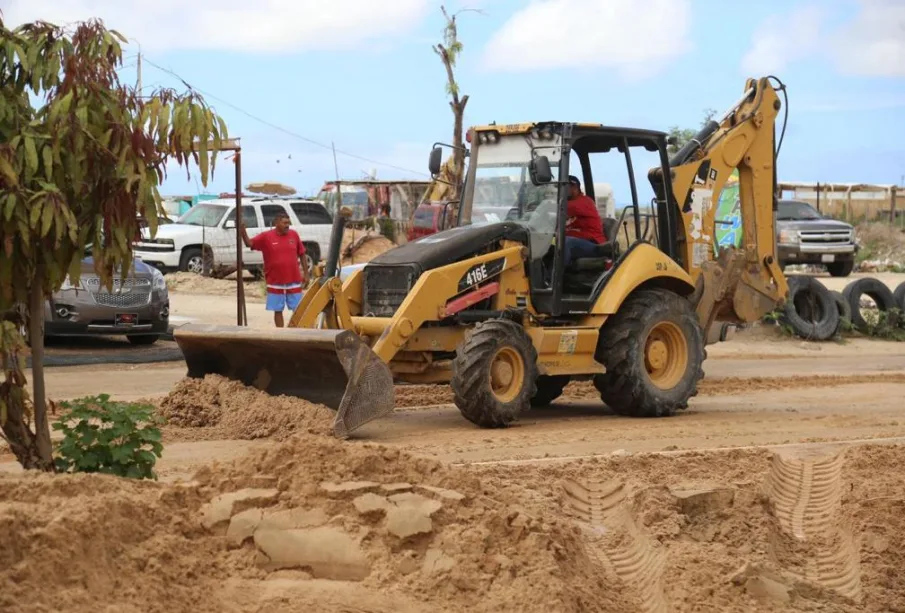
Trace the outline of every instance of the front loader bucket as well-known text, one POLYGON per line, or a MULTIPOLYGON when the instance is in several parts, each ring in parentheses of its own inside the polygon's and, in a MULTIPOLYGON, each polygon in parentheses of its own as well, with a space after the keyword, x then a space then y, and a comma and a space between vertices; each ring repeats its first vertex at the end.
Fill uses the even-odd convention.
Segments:
POLYGON ((202 378, 208 374, 218 374, 254 387, 273 395, 290 395, 327 406, 337 411, 333 426, 334 435, 343 439, 363 424, 392 412, 394 408, 394 388, 392 375, 387 365, 352 331, 301 328, 253 329, 247 327, 188 324, 176 329, 174 337, 186 360, 189 377, 202 378))

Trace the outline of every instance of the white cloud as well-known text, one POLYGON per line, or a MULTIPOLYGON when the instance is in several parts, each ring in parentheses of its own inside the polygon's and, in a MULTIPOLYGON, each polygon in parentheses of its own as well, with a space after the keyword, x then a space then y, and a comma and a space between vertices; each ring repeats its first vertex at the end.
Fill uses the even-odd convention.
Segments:
POLYGON ((421 21, 430 5, 429 0, 393 0, 389 2, 370 0, 174 0, 159 0, 153 3, 139 3, 134 0, 2 0, 5 23, 10 27, 39 19, 57 23, 68 23, 96 17, 104 20, 105 25, 140 43, 144 49, 163 51, 187 49, 233 50, 271 53, 353 48, 369 41, 406 32, 421 21))
POLYGON ((751 48, 742 59, 742 68, 748 76, 757 77, 767 74, 774 74, 782 72, 788 64, 811 55, 820 48, 822 40, 821 36, 822 24, 825 16, 821 7, 808 5, 795 8, 787 14, 769 16, 754 32, 751 48))
POLYGON ((853 75, 891 77, 905 77, 905 3, 901 0, 860 0, 861 9, 854 21, 837 32, 834 48, 840 70, 844 73, 853 75))
POLYGON ((485 50, 485 64, 490 69, 509 71, 566 68, 601 67, 616 68, 625 75, 638 77, 653 74, 674 58, 690 49, 689 31, 691 11, 690 0, 533 0, 527 7, 514 14, 491 39, 485 50))
POLYGON ((805 5, 785 14, 771 15, 759 26, 752 37, 752 46, 742 60, 742 69, 750 76, 774 72, 781 72, 786 66, 800 60, 816 57, 822 57, 833 62, 837 69, 844 74, 855 76, 905 77, 905 0, 859 0, 857 13, 851 22, 829 29, 826 23, 828 5, 805 5))

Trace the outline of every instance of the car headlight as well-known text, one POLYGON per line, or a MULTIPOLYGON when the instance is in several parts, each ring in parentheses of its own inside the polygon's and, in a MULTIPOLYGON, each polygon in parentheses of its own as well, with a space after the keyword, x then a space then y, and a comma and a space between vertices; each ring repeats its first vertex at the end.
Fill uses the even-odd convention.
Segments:
POLYGON ((800 238, 797 231, 791 230, 781 230, 779 237, 779 243, 784 244, 800 244, 800 238))
POLYGON ((153 289, 159 291, 166 291, 167 289, 166 281, 163 274, 157 269, 155 267, 152 271, 152 277, 153 289))

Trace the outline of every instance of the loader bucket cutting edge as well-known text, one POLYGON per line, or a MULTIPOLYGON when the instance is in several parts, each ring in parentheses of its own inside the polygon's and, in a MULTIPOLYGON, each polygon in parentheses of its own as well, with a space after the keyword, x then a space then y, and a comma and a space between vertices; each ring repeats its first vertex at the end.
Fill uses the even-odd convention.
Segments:
POLYGON ((363 424, 391 413, 395 406, 393 378, 387 365, 352 331, 290 328, 264 330, 235 326, 187 324, 175 331, 174 338, 183 353, 188 369, 187 376, 198 379, 210 374, 218 374, 254 387, 272 395, 289 395, 327 406, 337 412, 333 424, 334 436, 345 438, 363 424))

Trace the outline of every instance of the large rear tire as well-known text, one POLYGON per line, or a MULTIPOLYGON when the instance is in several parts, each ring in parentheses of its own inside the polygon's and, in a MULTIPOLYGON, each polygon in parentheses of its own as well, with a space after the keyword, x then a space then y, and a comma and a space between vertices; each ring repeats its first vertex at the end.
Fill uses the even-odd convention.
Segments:
POLYGON ((464 417, 476 425, 486 428, 496 428, 507 427, 529 408, 536 391, 537 367, 537 355, 531 339, 520 325, 506 320, 493 320, 477 324, 457 349, 452 366, 453 373, 451 383, 455 403, 464 417))
POLYGON ((595 376, 594 383, 604 402, 617 414, 636 417, 661 417, 673 415, 678 410, 687 408, 689 399, 697 394, 697 383, 703 376, 702 366, 705 356, 704 339, 696 314, 690 302, 669 290, 640 290, 627 298, 618 312, 606 321, 601 331, 596 358, 608 370, 605 374, 595 376))

